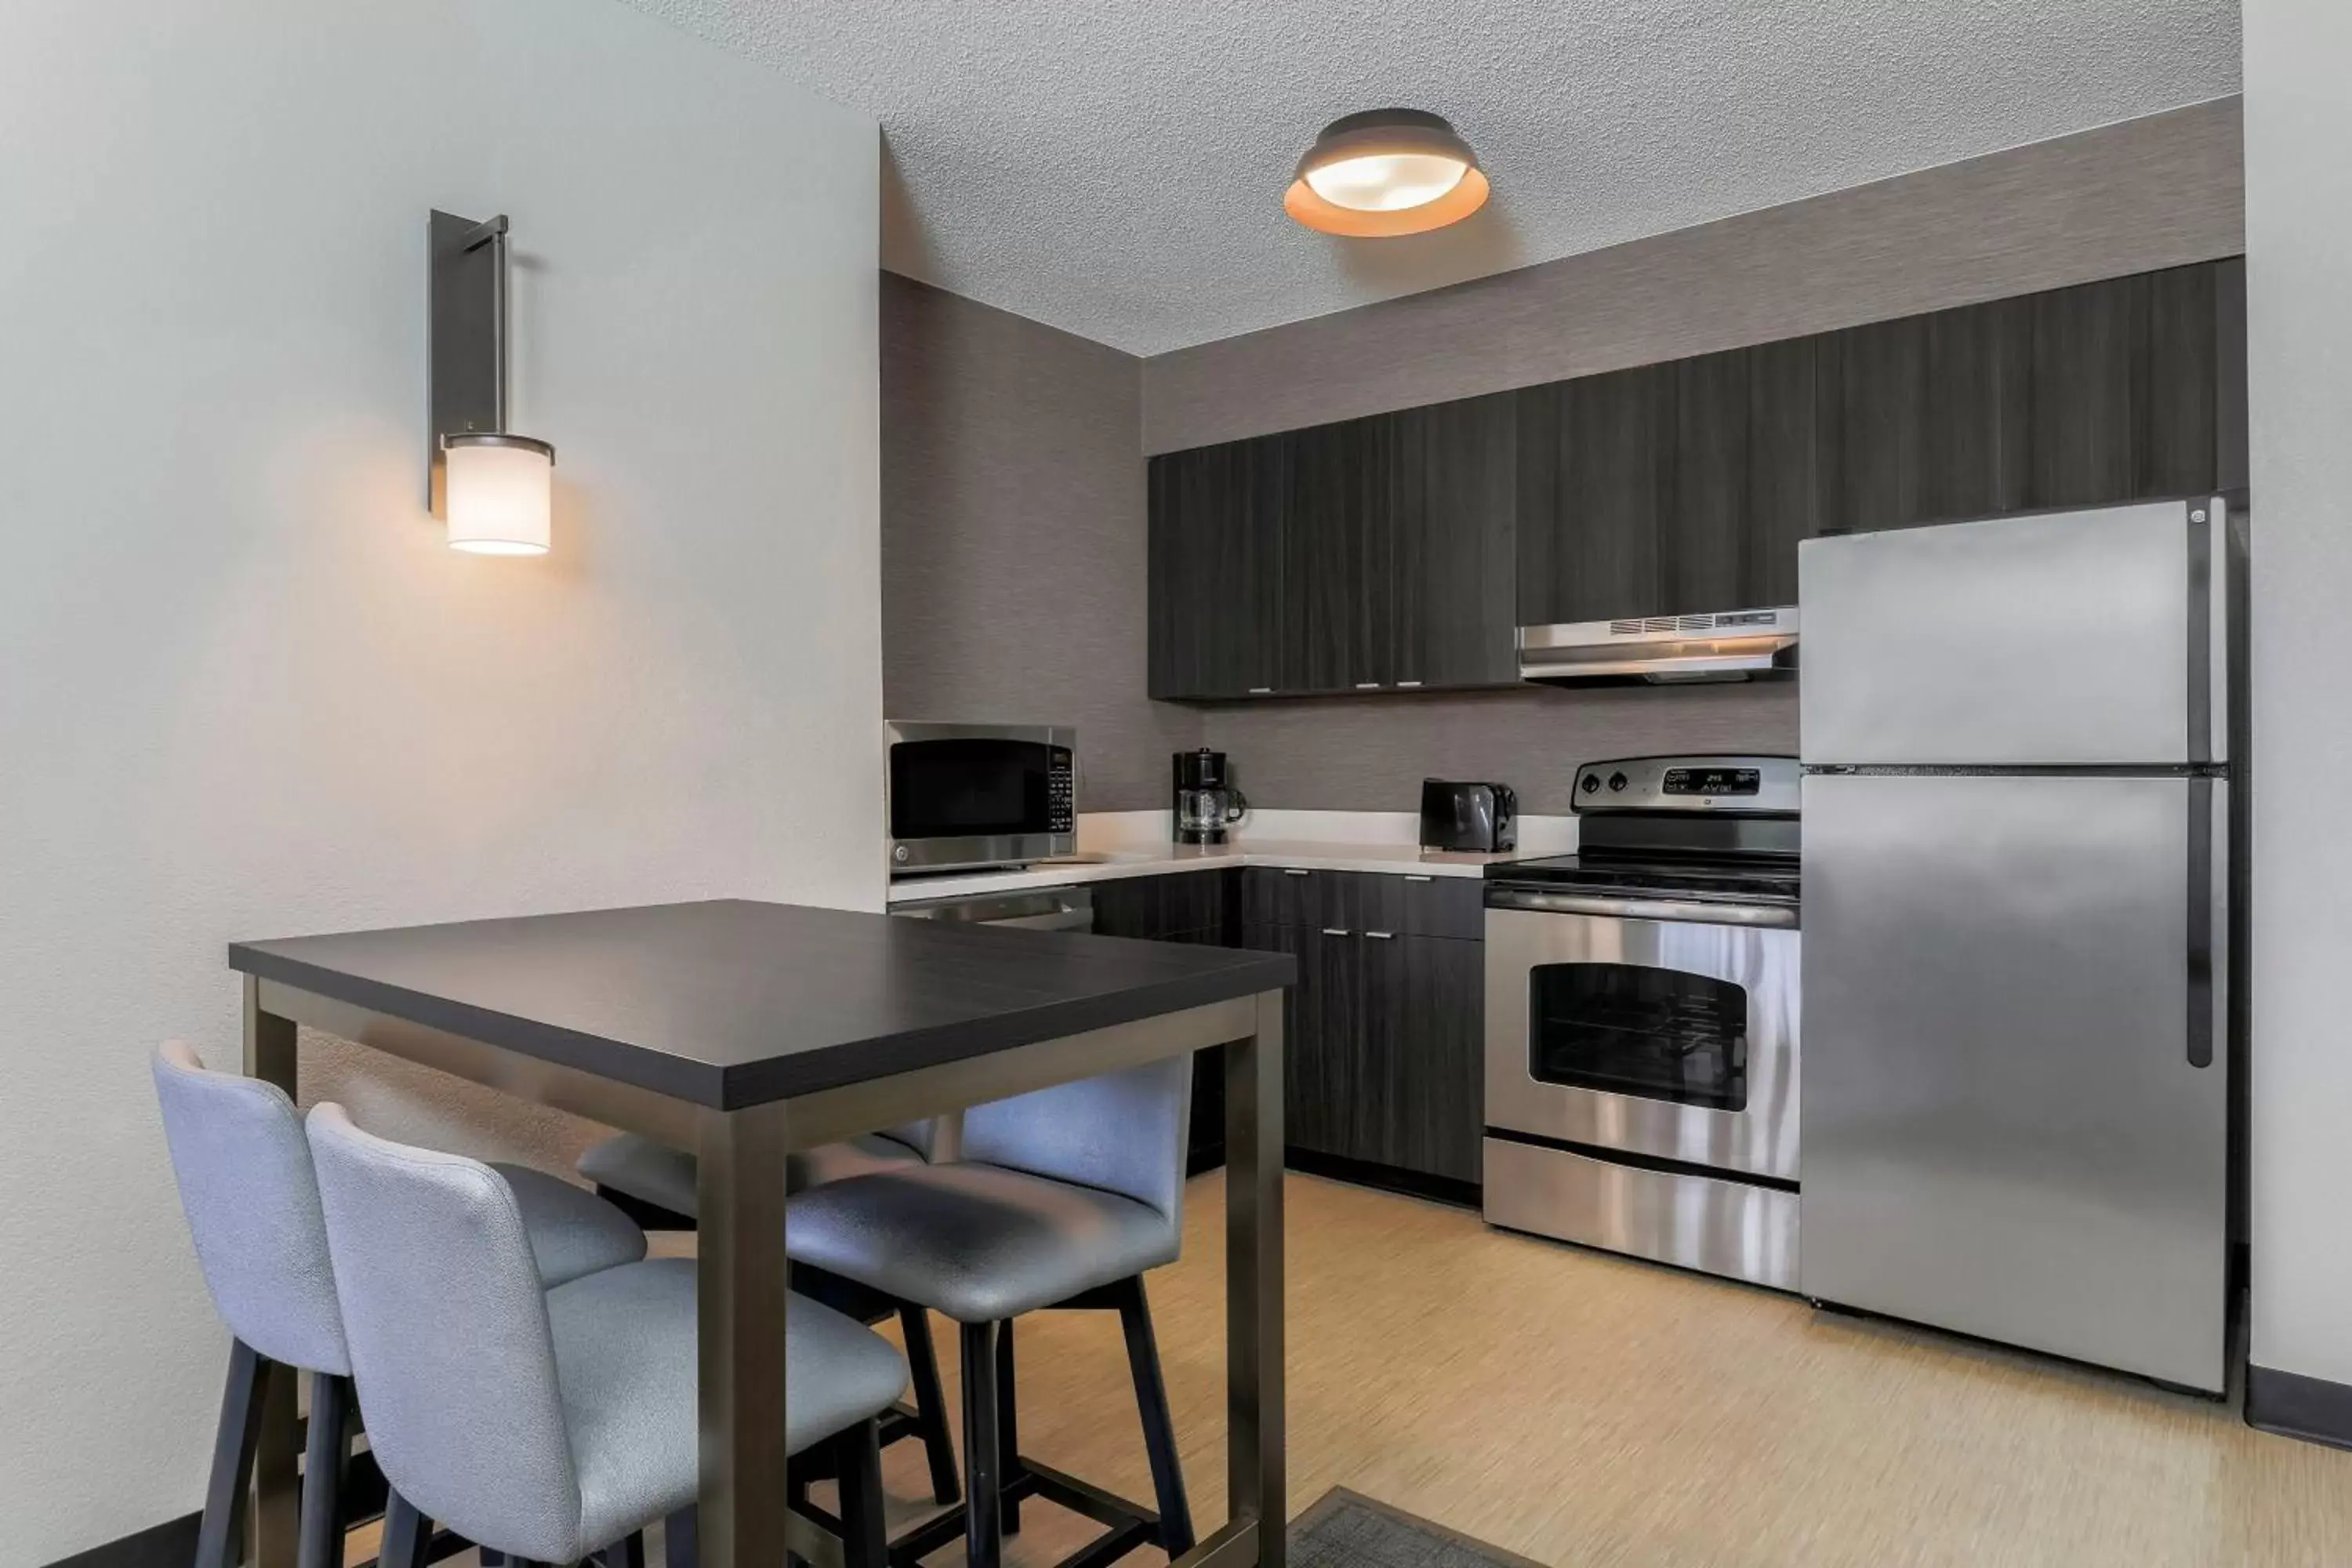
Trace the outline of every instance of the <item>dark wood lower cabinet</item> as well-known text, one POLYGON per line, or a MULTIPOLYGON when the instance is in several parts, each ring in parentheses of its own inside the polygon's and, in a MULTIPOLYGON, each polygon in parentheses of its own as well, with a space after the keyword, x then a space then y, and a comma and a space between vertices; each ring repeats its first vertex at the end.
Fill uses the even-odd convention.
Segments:
POLYGON ((1478 1183, 1483 1124, 1483 945, 1467 940, 1260 924, 1244 927, 1243 946, 1292 953, 1301 974, 1286 1011, 1286 1141, 1294 1150, 1454 1183, 1478 1183))
MULTIPOLYGON (((1454 1195, 1480 1180, 1483 1122, 1483 944, 1477 940, 1482 889, 1477 881, 1328 871, 1294 877, 1253 868, 1117 879, 1093 884, 1097 933, 1140 939, 1231 945, 1289 953, 1297 960, 1299 978, 1286 1001, 1285 1058, 1286 1142, 1301 1155, 1324 1157, 1361 1178, 1393 1173, 1454 1195)), ((1223 1163, 1223 1068, 1222 1048, 1196 1053, 1189 1167, 1195 1173, 1223 1163)))
MULTIPOLYGON (((1231 945, 1237 927, 1232 914, 1239 891, 1234 870, 1217 869, 1104 880, 1091 886, 1097 934, 1213 945, 1231 945)), ((1193 1174, 1223 1164, 1225 1090, 1223 1047, 1196 1051, 1187 1169, 1193 1174)))
POLYGON ((1357 951, 1360 1021, 1355 1040, 1339 1044, 1339 1055, 1356 1063, 1352 1124, 1355 1157, 1419 1173, 1474 1184, 1480 1180, 1483 1124, 1483 944, 1438 937, 1398 936, 1382 940, 1359 936, 1349 940, 1357 951))

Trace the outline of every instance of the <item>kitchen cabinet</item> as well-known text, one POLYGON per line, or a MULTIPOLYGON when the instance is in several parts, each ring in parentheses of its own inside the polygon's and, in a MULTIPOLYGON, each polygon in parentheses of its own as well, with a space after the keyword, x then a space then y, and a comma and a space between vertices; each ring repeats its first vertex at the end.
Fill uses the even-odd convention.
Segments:
POLYGON ((1150 692, 1156 698, 1196 699, 1509 685, 1517 679, 1514 531, 1516 400, 1501 394, 1152 458, 1150 469, 1150 692))
POLYGON ((1406 936, 1381 938, 1360 931, 1346 939, 1354 991, 1353 1037, 1332 1043, 1330 1052, 1343 1078, 1338 1101, 1349 1108, 1348 1147, 1336 1152, 1392 1168, 1467 1184, 1479 1182, 1483 1130, 1483 945, 1449 938, 1406 936))
MULTIPOLYGON (((1230 946, 1235 929, 1230 914, 1238 890, 1233 871, 1221 869, 1108 879, 1089 885, 1097 935, 1230 946)), ((1222 1046, 1194 1052, 1192 1104, 1188 1149, 1188 1173, 1196 1173, 1223 1164, 1225 1085, 1222 1046)))
POLYGON ((1675 418, 1668 508, 1662 536, 1663 603, 1668 613, 1706 613, 1789 605, 1797 602, 1796 546, 1812 530, 1817 505, 1815 419, 1817 345, 1809 338, 1678 361, 1675 368, 1675 418))
POLYGON ((1823 531, 1850 531, 1909 526, 2016 510, 2030 504, 2028 400, 2033 324, 2031 300, 2011 300, 1871 324, 1822 337, 1816 360, 1817 471, 1820 526, 1823 531))
POLYGON ((1480 879, 1407 873, 1371 873, 1254 867, 1242 871, 1239 918, 1244 924, 1328 927, 1379 930, 1402 934, 1444 936, 1474 941, 1482 938, 1484 916, 1483 882, 1480 879))
POLYGON ((2243 263, 2231 260, 2126 277, 1825 334, 1817 368, 1821 527, 1837 531, 1903 527, 2027 510, 2074 508, 2233 488, 2243 484, 2243 263))
POLYGON ((1298 431, 1284 437, 1286 482, 1279 524, 1284 576, 1288 584, 1276 688, 1281 691, 1326 692, 1386 686, 1393 680, 1392 480, 1398 422, 1391 418, 1367 418, 1298 431))
POLYGON ((1392 418, 1391 683, 1399 688, 1459 688, 1511 684, 1517 679, 1515 558, 1517 406, 1515 395, 1504 393, 1412 410, 1392 418))
POLYGON ((1108 879, 1087 885, 1095 908, 1096 934, 1167 941, 1202 932, 1216 942, 1223 940, 1235 891, 1229 868, 1213 869, 1108 879))
POLYGON ((1150 693, 1197 699, 1509 684, 1516 676, 1515 627, 1777 607, 1796 603, 1798 544, 1808 536, 2242 488, 2247 483, 2243 260, 2235 258, 2105 280, 1155 458, 1151 467, 1150 693))
POLYGON ((1286 1142, 1300 1152, 1445 1183, 1475 1184, 1479 1178, 1483 1113, 1483 884, 1476 879, 1252 868, 1243 872, 1243 945, 1293 953, 1301 975, 1286 1015, 1286 1142))
POLYGON ((1285 591, 1281 513, 1286 498, 1286 445, 1274 439, 1239 442, 1153 458, 1149 469, 1147 688, 1154 698, 1238 697, 1274 689, 1282 656, 1285 591))
POLYGON ((1529 388, 1518 395, 1516 512, 1518 618, 1521 624, 1578 623, 1668 613, 1660 542, 1670 503, 1675 430, 1675 367, 1665 363, 1529 388))

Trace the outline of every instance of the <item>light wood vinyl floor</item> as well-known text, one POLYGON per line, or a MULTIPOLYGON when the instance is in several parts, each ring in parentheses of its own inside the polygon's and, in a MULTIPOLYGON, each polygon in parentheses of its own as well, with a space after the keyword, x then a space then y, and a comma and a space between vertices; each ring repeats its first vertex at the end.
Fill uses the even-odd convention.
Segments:
MULTIPOLYGON (((1811 1310, 1797 1300, 1486 1228, 1473 1214, 1294 1174, 1286 1183, 1290 1504, 1294 1513, 1340 1484, 1549 1564, 1706 1568, 2049 1564, 2053 1568, 2352 1564, 2352 1455, 2252 1432, 2227 1407, 2048 1361, 1811 1310)), ((1023 1320, 1018 1342, 1023 1447, 1036 1458, 1142 1499, 1150 1482, 1115 1317, 1067 1312, 1023 1320)), ((1222 1180, 1213 1173, 1191 1186, 1184 1260, 1150 1277, 1153 1310, 1196 1519, 1204 1528, 1223 1518, 1222 1180)), ((1034 1502, 1007 1562, 1039 1568, 1086 1540, 1090 1527, 1034 1502)), ((901 1443, 885 1459, 896 1528, 924 1511, 920 1452, 901 1443)), ((953 1326, 934 1324, 950 1379, 953 1326)))

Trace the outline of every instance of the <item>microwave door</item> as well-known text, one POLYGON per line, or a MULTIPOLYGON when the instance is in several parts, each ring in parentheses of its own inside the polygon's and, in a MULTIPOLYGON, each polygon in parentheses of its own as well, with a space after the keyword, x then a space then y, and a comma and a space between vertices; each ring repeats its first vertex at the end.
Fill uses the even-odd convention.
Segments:
POLYGON ((893 871, 941 870, 1023 864, 1075 849, 1073 732, 1044 728, 906 724, 893 726, 887 752, 887 820, 893 871))

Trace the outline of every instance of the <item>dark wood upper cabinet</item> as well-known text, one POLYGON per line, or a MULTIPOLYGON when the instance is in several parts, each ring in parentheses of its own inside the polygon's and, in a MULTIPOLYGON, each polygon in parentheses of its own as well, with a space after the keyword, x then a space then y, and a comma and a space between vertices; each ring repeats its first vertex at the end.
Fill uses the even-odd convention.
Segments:
POLYGON ((1397 420, 1385 416, 1297 431, 1279 439, 1286 450, 1282 534, 1285 579, 1289 585, 1276 689, 1286 691, 1329 693, 1392 680, 1392 506, 1397 420))
POLYGON ((1281 657, 1286 595, 1281 510, 1286 495, 1286 447, 1278 441, 1243 441, 1153 458, 1149 469, 1148 686, 1155 698, 1239 697, 1275 688, 1281 657))
POLYGON ((1516 397, 1507 393, 1412 410, 1393 418, 1391 679, 1399 686, 1465 687, 1510 683, 1517 677, 1514 538, 1517 420, 1516 397))
POLYGON ((1815 345, 1811 339, 1695 357, 1676 363, 1672 485, 1663 536, 1664 598, 1675 614, 1780 606, 1795 603, 1795 544, 1811 531, 1818 505, 1815 472, 1815 345))
POLYGON ((2028 504, 2029 380, 2033 322, 2027 300, 2000 302, 1875 323, 1825 335, 1818 341, 1815 374, 1816 461, 1819 503, 1816 531, 1863 531, 1915 525, 2008 510, 2028 504))
POLYGON ((1611 373, 1527 390, 1520 394, 1517 449, 1518 610, 1521 624, 1574 623, 1665 613, 1669 609, 1660 545, 1671 498, 1676 369, 1668 364, 1611 373))
POLYGON ((1804 537, 2242 488, 2247 483, 2243 260, 2232 258, 1157 458, 1151 463, 1151 693, 1191 698, 1505 684, 1516 678, 1514 627, 1785 606, 1797 601, 1797 546, 1804 537))

